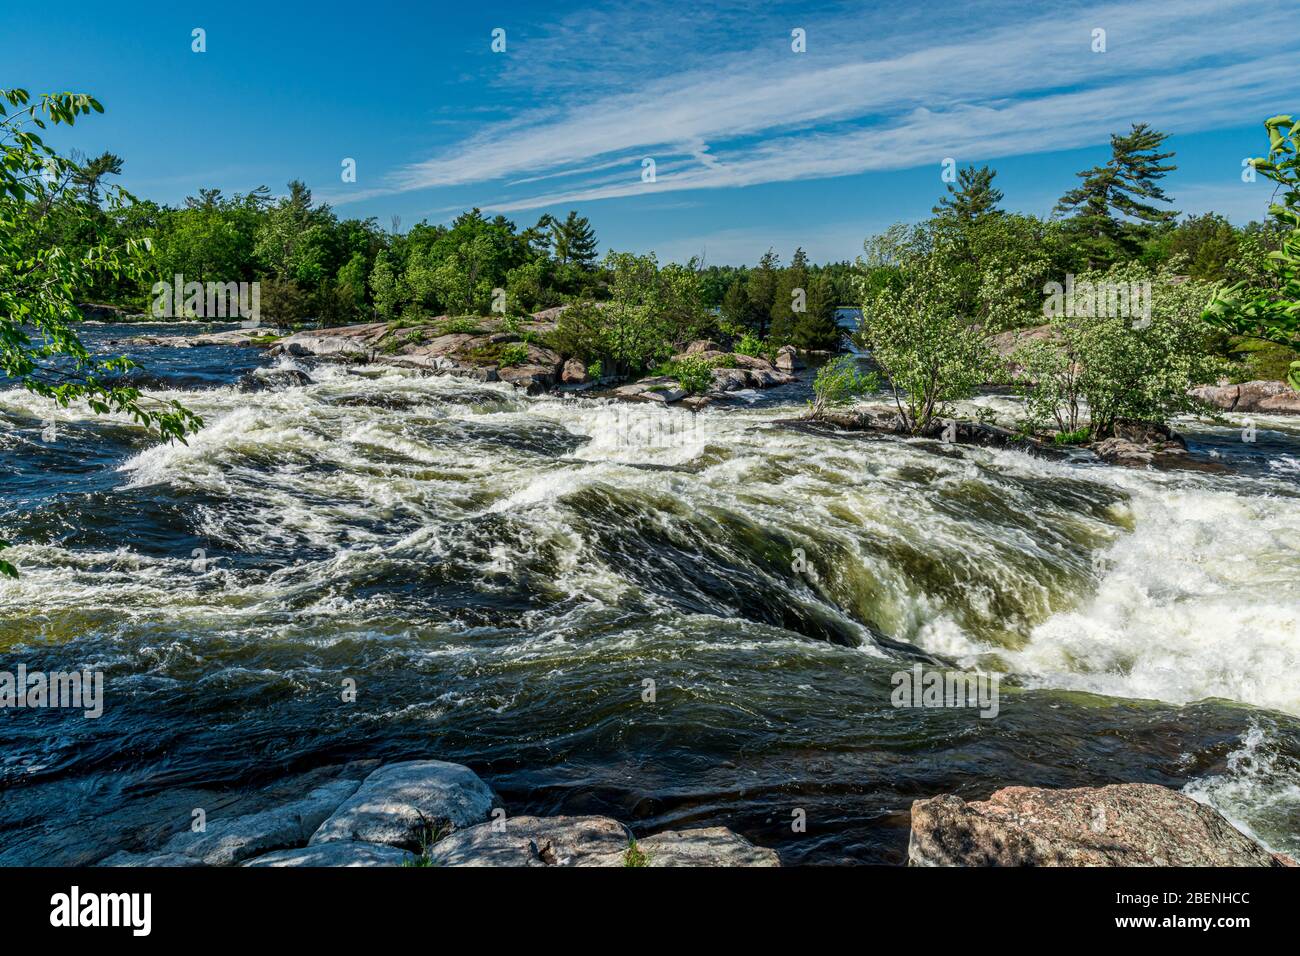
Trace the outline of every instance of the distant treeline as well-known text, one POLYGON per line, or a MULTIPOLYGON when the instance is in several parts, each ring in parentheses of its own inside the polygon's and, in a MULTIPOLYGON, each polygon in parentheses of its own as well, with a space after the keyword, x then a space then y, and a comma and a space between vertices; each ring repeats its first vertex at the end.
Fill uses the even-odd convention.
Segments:
MULTIPOLYGON (((403 230, 396 216, 385 228, 375 219, 341 218, 297 180, 277 199, 264 187, 231 196, 205 188, 176 208, 145 199, 106 210, 99 199, 107 178, 121 173, 122 159, 106 153, 93 159, 74 157, 76 175, 48 208, 43 227, 52 246, 77 247, 87 205, 110 242, 149 239, 153 250, 144 280, 99 275, 85 297, 147 310, 150 278, 169 281, 178 273, 188 281, 260 281, 263 317, 284 326, 313 321, 334 325, 373 320, 418 321, 429 316, 532 312, 568 302, 609 300, 615 260, 598 258, 596 231, 575 210, 562 219, 546 215, 525 229, 503 216, 487 217, 474 208, 445 226, 421 222, 403 230)), ((953 246, 966 261, 967 301, 973 315, 986 319, 994 308, 1000 325, 1032 323, 1042 302, 1042 284, 1064 275, 1129 262, 1157 269, 1167 264, 1203 282, 1246 282, 1260 275, 1262 258, 1279 244, 1276 223, 1237 227, 1214 213, 1179 218, 1158 183, 1174 166, 1161 147, 1166 136, 1140 124, 1113 138, 1110 161, 1079 173, 1080 184, 1064 194, 1053 216, 1046 219, 1003 211, 992 168, 956 169, 928 224, 896 227, 865 242, 865 255, 854 262, 811 263, 801 248, 785 264, 771 248, 752 266, 684 264, 697 274, 691 294, 700 308, 719 311, 727 330, 749 333, 771 346, 833 347, 838 338, 833 309, 862 303, 863 295, 888 281, 900 250, 937 231, 958 237, 953 246), (992 276, 1003 301, 991 307, 980 299, 992 276)))

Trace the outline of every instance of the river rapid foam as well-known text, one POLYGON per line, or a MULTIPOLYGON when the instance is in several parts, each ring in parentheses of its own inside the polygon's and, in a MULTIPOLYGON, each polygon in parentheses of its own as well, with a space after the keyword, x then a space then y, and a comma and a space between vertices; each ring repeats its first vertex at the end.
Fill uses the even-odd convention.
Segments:
MULTIPOLYGON (((21 391, 0 392, 0 454, 7 462, 0 526, 23 577, 0 583, 0 660, 103 669, 108 703, 101 722, 24 717, 5 728, 0 860, 23 861, 32 822, 182 781, 237 786, 295 767, 351 756, 439 756, 469 762, 530 812, 608 812, 648 826, 726 823, 797 862, 900 861, 910 799, 950 790, 977 797, 1005 785, 1086 786, 1129 779, 1186 787, 1280 850, 1300 847, 1300 472, 1300 419, 1269 419, 1264 450, 1233 447, 1230 426, 1188 425, 1195 454, 1243 465, 1223 471, 1142 471, 923 441, 809 433, 784 424, 802 411, 795 399, 761 396, 698 412, 574 397, 525 398, 508 387, 373 368, 317 365, 309 387, 241 394, 229 384, 172 391, 207 423, 187 444, 153 445, 135 429, 74 408, 50 410, 21 391), (919 661, 1003 675, 1001 715, 986 722, 962 712, 899 711, 889 705, 890 675, 919 661), (65 438, 51 447, 38 434, 52 413, 65 438), (818 825, 799 835, 788 824, 795 808, 818 825), (345 678, 360 689, 352 706, 338 701, 345 678)), ((1010 413, 1007 399, 980 402, 1010 413)))

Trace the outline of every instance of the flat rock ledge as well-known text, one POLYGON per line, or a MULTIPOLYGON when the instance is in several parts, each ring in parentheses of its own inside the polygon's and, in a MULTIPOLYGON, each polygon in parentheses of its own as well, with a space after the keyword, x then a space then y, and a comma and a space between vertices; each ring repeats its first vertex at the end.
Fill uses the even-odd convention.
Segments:
POLYGON ((267 788, 280 803, 256 798, 257 812, 229 814, 213 811, 200 832, 185 828, 152 845, 113 852, 95 865, 115 867, 238 866, 259 867, 466 866, 780 866, 778 855, 722 827, 668 831, 635 840, 623 823, 601 816, 509 817, 491 788, 467 766, 438 760, 418 760, 375 766, 372 760, 304 776, 312 788, 285 801, 286 785, 267 788))
POLYGON ((1286 382, 1271 380, 1255 380, 1236 384, 1226 382, 1213 386, 1203 386, 1192 389, 1189 394, 1215 408, 1236 413, 1255 413, 1300 415, 1300 392, 1293 390, 1286 382))
POLYGON ((1257 867, 1296 866, 1288 857, 1271 852, 1241 832, 1215 810, 1167 787, 1148 784, 1118 784, 1098 788, 1052 789, 1012 787, 996 791, 987 801, 967 802, 951 794, 913 802, 907 863, 913 866, 1252 866, 1257 867))
POLYGON ((429 853, 431 865, 452 866, 681 867, 779 867, 779 857, 774 850, 757 847, 738 834, 721 827, 666 831, 634 841, 628 828, 612 818, 597 816, 561 816, 544 818, 524 816, 486 823, 454 833, 434 846, 429 853))

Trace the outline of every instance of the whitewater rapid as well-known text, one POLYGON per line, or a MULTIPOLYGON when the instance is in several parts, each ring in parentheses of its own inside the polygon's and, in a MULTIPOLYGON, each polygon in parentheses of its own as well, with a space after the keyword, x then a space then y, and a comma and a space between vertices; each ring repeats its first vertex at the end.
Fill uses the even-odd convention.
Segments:
MULTIPOLYGON (((414 667, 453 665, 467 673, 529 666, 554 675, 662 647, 671 658, 705 655, 718 646, 774 657, 809 655, 837 663, 896 660, 900 643, 963 667, 1003 672, 1008 693, 1047 690, 1179 705, 1214 699, 1295 717, 1300 708, 1300 487, 1286 455, 1251 473, 1137 470, 933 442, 810 433, 788 424, 803 408, 749 393, 729 407, 693 411, 578 397, 523 397, 508 386, 425 377, 393 369, 321 365, 307 369, 315 385, 244 395, 230 386, 170 393, 204 418, 205 427, 186 444, 140 446, 114 466, 113 493, 141 509, 131 520, 146 528, 160 488, 178 530, 153 547, 129 546, 109 532, 70 548, 55 523, 9 552, 24 569, 19 581, 0 581, 0 646, 68 643, 87 630, 119 639, 114 654, 163 662, 150 681, 255 679, 233 650, 205 657, 202 635, 221 635, 222 647, 309 647, 329 661, 356 643, 420 640, 414 667), (437 600, 409 588, 383 586, 391 581, 429 581, 437 600)), ((1300 806, 1291 778, 1245 799, 1254 762, 1243 758, 1188 789, 1249 823, 1254 804, 1300 806)), ((100 426, 84 407, 50 410, 24 392, 0 392, 0 447, 20 454, 34 420, 54 419, 71 432, 100 426)), ((465 691, 391 711, 435 720, 466 706, 505 714, 527 696, 522 690, 465 691)), ((296 658, 276 678, 301 689, 324 683, 329 665, 296 658)), ((1238 745, 1260 754, 1272 746, 1267 719, 1238 745)), ((1278 419, 1267 426, 1300 449, 1300 419, 1278 419)), ((1010 416, 1014 403, 992 398, 980 403, 1010 416)))

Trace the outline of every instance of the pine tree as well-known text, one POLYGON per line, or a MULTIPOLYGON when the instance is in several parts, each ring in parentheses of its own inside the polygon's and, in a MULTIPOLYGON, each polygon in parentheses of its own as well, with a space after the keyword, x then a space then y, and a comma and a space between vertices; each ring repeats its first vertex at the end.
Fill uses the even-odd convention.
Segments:
POLYGON ((763 317, 755 308, 744 280, 737 278, 728 287, 723 297, 720 308, 723 317, 732 325, 760 335, 764 324, 763 317))
POLYGON ((1158 152, 1168 135, 1157 131, 1144 124, 1134 124, 1127 135, 1111 134, 1112 157, 1106 164, 1078 173, 1084 183, 1063 195, 1056 207, 1057 213, 1073 212, 1070 222, 1086 255, 1087 267, 1094 268, 1109 263, 1122 255, 1134 253, 1144 228, 1173 221, 1179 215, 1178 211, 1159 208, 1146 201, 1171 202, 1157 182, 1177 166, 1163 163, 1174 156, 1174 152, 1158 152))
POLYGON ((823 272, 812 278, 807 293, 807 310, 795 317, 791 334, 791 344, 803 350, 836 350, 841 336, 841 331, 836 322, 836 300, 833 283, 830 276, 823 272))
POLYGON ((769 337, 776 346, 790 344, 796 319, 806 310, 809 284, 806 253, 799 247, 792 258, 791 265, 780 273, 770 311, 771 319, 769 337))
POLYGON ((772 304, 775 296, 780 267, 779 258, 770 248, 760 259, 758 266, 751 272, 747 284, 747 291, 750 298, 753 311, 758 321, 757 333, 761 336, 766 336, 770 319, 772 304))
POLYGON ((1000 212, 996 205, 1003 199, 1003 193, 991 185, 997 171, 985 166, 977 170, 971 165, 959 170, 957 184, 947 184, 948 196, 942 197, 932 211, 936 216, 950 217, 961 222, 969 222, 1000 212))
POLYGON ((571 210, 564 221, 550 220, 552 243, 556 260, 561 264, 572 263, 584 268, 590 267, 597 259, 597 242, 594 231, 586 217, 580 217, 575 210, 571 210))

